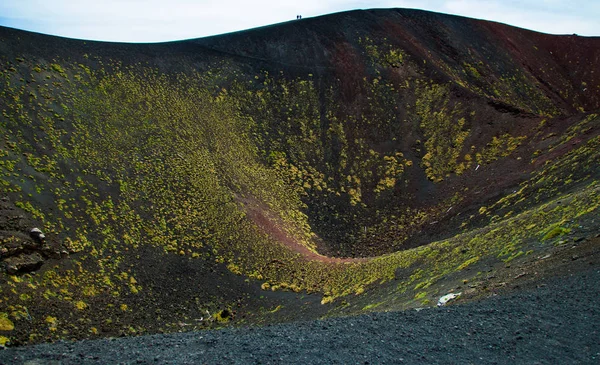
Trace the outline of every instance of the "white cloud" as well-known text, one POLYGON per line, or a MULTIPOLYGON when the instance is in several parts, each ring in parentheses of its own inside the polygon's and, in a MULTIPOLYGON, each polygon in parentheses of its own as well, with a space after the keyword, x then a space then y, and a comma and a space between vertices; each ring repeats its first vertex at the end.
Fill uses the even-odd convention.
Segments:
MULTIPOLYGON (((535 1, 529 0, 525 1, 471 0, 449 0, 443 6, 444 10, 449 13, 495 21, 548 33, 561 34, 579 33, 591 35, 600 33, 597 18, 587 13, 592 9, 598 9, 598 5, 590 4, 590 10, 584 6, 577 8, 577 1, 549 0, 535 1)), ((579 3, 587 3, 587 1, 579 1, 579 3)))
POLYGON ((350 0, 307 0, 303 1, 265 0, 248 1, 232 0, 83 0, 76 1, 61 0, 5 0, 0 3, 0 21, 18 28, 77 38, 128 41, 163 41, 198 37, 251 28, 295 19, 297 13, 306 17, 359 8, 385 8, 398 7, 417 8, 497 21, 546 32, 557 33, 577 33, 589 35, 600 35, 600 25, 596 18, 600 13, 600 2, 593 0, 415 0, 376 0, 372 1, 350 0))

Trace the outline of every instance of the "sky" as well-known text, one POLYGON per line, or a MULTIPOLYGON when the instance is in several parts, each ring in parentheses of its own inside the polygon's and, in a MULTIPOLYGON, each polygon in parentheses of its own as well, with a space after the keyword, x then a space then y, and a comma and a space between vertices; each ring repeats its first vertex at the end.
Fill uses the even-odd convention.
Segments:
POLYGON ((576 34, 590 36, 600 36, 600 0, 375 0, 371 1, 347 0, 146 0, 1 0, 0 5, 0 25, 43 33, 79 39, 126 42, 160 42, 202 37, 247 29, 296 19, 296 14, 305 18, 348 10, 378 8, 413 8, 491 20, 551 34, 576 34))

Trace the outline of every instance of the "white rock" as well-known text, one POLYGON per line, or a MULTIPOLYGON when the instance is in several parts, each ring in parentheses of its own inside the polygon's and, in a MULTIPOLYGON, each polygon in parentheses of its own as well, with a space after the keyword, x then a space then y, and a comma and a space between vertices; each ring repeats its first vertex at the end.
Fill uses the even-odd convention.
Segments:
POLYGON ((41 240, 44 240, 45 238, 45 236, 39 228, 33 228, 32 230, 31 228, 30 234, 32 237, 36 237, 41 240))
POLYGON ((453 300, 460 296, 462 293, 458 292, 460 293, 450 293, 443 296, 439 298, 437 305, 438 307, 445 306, 448 302, 453 300))

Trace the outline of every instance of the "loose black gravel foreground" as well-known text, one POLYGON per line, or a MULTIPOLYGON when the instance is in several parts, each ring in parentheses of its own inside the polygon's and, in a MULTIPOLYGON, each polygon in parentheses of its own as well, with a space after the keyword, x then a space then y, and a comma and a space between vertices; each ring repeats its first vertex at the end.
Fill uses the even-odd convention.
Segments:
POLYGON ((369 314, 361 316, 282 324, 256 328, 251 327, 176 334, 68 342, 7 349, 0 352, 0 363, 5 364, 286 364, 567 364, 600 364, 600 270, 595 268, 565 277, 551 279, 535 288, 521 289, 506 296, 496 296, 482 301, 440 308, 369 314))

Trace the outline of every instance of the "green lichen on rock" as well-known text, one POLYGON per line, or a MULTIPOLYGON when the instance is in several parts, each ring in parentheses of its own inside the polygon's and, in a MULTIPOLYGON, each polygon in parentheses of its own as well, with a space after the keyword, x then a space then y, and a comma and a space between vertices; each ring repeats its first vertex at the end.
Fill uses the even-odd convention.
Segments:
POLYGON ((427 152, 422 159, 422 164, 429 179, 435 182, 439 182, 456 171, 459 165, 459 159, 466 140, 470 132, 460 104, 451 105, 449 99, 449 89, 448 85, 433 84, 424 85, 417 90, 416 112, 420 119, 420 125, 426 139, 424 143, 427 152))
POLYGON ((509 134, 504 134, 498 137, 494 136, 490 142, 479 152, 475 153, 476 160, 478 164, 488 164, 499 159, 500 158, 508 156, 514 151, 515 151, 522 142, 528 138, 526 136, 514 137, 509 134))
POLYGON ((3 312, 1 313, 0 314, 0 331, 12 331, 15 327, 13 322, 8 318, 8 314, 3 312))
POLYGON ((570 232, 571 230, 568 228, 559 225, 555 226, 554 226, 547 230, 541 239, 544 241, 552 239, 556 237, 561 236, 570 232))

